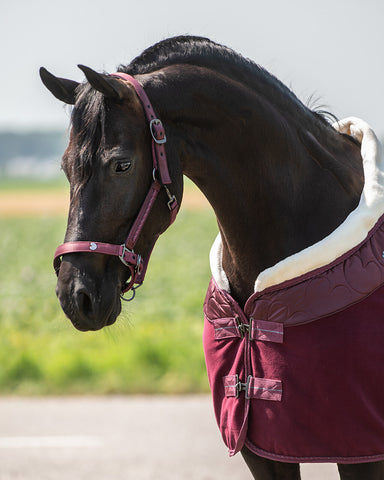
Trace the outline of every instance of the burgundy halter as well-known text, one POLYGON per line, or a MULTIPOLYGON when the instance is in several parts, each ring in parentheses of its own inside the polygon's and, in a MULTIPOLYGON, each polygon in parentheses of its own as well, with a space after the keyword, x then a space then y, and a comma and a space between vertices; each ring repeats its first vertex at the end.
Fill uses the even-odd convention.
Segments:
POLYGON ((118 72, 112 75, 130 83, 134 88, 143 106, 149 125, 152 141, 153 180, 145 199, 130 230, 125 243, 119 245, 90 241, 79 241, 62 243, 56 250, 53 265, 58 276, 61 263, 61 256, 68 253, 81 252, 100 253, 119 257, 122 262, 130 271, 130 277, 122 288, 122 295, 129 290, 133 290, 132 297, 127 300, 134 299, 135 291, 143 282, 150 255, 145 260, 139 255, 134 252, 134 248, 148 216, 160 190, 163 186, 169 199, 167 204, 170 211, 170 226, 174 221, 178 211, 178 203, 176 197, 170 193, 167 185, 171 184, 164 145, 166 141, 165 131, 161 121, 157 118, 150 102, 141 84, 130 75, 118 72))

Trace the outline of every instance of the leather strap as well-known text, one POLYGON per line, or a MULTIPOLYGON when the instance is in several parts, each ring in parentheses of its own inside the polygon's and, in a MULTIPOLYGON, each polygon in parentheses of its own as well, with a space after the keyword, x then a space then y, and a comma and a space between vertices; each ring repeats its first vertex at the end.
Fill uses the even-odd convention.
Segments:
POLYGON ((238 398, 240 394, 244 391, 246 399, 254 399, 274 401, 281 401, 283 392, 282 382, 279 380, 255 377, 249 375, 243 384, 239 379, 239 375, 234 374, 223 377, 223 384, 226 397, 233 397, 238 398))
POLYGON ((149 123, 150 132, 152 137, 152 141, 153 159, 157 161, 154 167, 159 169, 162 184, 167 185, 172 183, 169 174, 166 157, 164 145, 166 142, 166 137, 164 128, 162 122, 157 117, 146 93, 141 84, 133 77, 127 74, 121 72, 117 72, 110 75, 120 78, 133 85, 137 94, 140 99, 146 116, 149 123))
POLYGON ((99 242, 81 241, 77 241, 75 242, 67 242, 56 248, 55 255, 55 262, 54 266, 57 271, 60 267, 59 257, 65 254, 69 253, 86 252, 107 254, 120 257, 122 261, 124 261, 135 266, 139 266, 140 262, 140 258, 138 255, 126 248, 126 244, 117 245, 99 242))
POLYGON ((131 229, 126 240, 125 244, 128 249, 132 250, 134 247, 137 241, 141 231, 145 223, 159 192, 161 188, 161 186, 158 181, 154 181, 151 186, 147 195, 131 229))

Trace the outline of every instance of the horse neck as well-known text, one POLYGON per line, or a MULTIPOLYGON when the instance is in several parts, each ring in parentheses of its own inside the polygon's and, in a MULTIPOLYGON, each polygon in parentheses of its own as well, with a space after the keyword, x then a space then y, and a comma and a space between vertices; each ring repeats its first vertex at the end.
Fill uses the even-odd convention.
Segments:
POLYGON ((295 106, 291 96, 285 108, 280 108, 262 94, 263 90, 257 91, 206 69, 184 66, 181 72, 168 68, 167 74, 162 73, 162 81, 148 82, 149 93, 167 127, 175 151, 171 156, 174 161, 182 161, 184 174, 193 180, 208 199, 216 214, 223 244, 223 267, 229 280, 232 295, 243 305, 253 291, 255 279, 264 269, 322 239, 336 228, 357 205, 362 188, 363 178, 359 146, 340 135, 297 101, 295 106))

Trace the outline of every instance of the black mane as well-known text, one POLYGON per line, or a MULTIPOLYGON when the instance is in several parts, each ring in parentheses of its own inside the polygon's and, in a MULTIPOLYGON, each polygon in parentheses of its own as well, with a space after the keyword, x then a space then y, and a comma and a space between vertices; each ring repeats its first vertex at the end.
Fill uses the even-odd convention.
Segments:
POLYGON ((272 99, 286 103, 289 98, 297 107, 309 111, 288 87, 262 67, 227 47, 214 42, 207 38, 192 36, 176 36, 162 41, 148 48, 128 65, 119 65, 118 71, 132 75, 147 74, 170 65, 181 64, 186 64, 209 68, 226 75, 252 88, 264 88, 266 94, 272 90, 272 99))

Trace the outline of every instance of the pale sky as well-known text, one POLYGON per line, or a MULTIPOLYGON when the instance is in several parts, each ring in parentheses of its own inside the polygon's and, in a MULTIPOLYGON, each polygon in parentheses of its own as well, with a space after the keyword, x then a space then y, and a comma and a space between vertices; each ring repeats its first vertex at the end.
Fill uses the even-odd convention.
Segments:
POLYGON ((313 93, 339 118, 351 115, 359 116, 372 125, 380 137, 384 137, 384 1, 380 0, 243 0, 195 0, 191 3, 180 0, 63 0, 0 0, 0 37, 2 69, 0 79, 0 129, 66 129, 69 123, 68 112, 41 84, 38 73, 39 66, 44 66, 56 75, 81 81, 84 77, 76 65, 81 63, 101 71, 114 71, 119 63, 127 63, 150 45, 169 36, 180 34, 203 35, 228 46, 265 67, 291 88, 304 101, 313 93))

